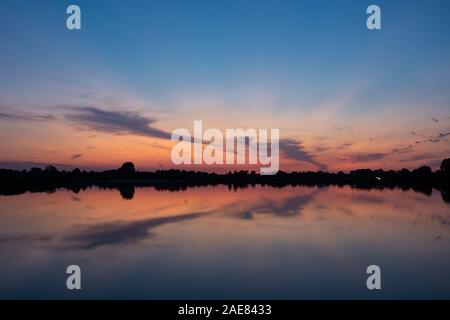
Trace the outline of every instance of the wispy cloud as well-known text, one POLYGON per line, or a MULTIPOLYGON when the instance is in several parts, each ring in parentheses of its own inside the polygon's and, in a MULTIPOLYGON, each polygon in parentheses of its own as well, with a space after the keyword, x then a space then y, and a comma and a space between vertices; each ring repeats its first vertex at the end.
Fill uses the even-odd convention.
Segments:
POLYGON ((0 118, 13 119, 28 120, 28 118, 20 115, 11 114, 0 112, 0 118))
POLYGON ((73 160, 77 159, 83 156, 81 155, 83 154, 76 154, 72 155, 70 159, 73 160))
POLYGON ((317 152, 322 152, 327 151, 331 149, 331 147, 319 146, 315 148, 314 151, 317 152))
POLYGON ((53 238, 52 236, 42 235, 14 235, 16 236, 12 236, 0 237, 0 244, 8 243, 8 244, 12 243, 16 244, 19 243, 23 243, 27 244, 31 242, 47 242, 52 240, 53 238))
POLYGON ((423 153, 421 154, 417 154, 407 158, 401 160, 399 161, 403 163, 406 162, 420 161, 425 160, 436 160, 436 155, 434 154, 427 153, 423 153))
POLYGON ((94 107, 85 106, 83 107, 64 107, 73 112, 65 116, 65 119, 76 123, 83 126, 89 130, 100 131, 116 134, 122 134, 127 133, 163 139, 170 139, 170 133, 163 131, 152 126, 156 121, 155 119, 141 115, 135 112, 121 111, 110 111, 104 110, 94 107))
POLYGON ((4 111, 0 112, 0 119, 13 120, 30 120, 34 121, 47 120, 55 120, 56 118, 54 115, 48 114, 39 115, 26 112, 18 110, 11 110, 13 111, 6 112, 4 111))
POLYGON ((336 147, 336 150, 343 150, 348 148, 352 146, 354 144, 352 143, 344 143, 336 147))
POLYGON ((326 170, 326 165, 320 163, 315 160, 312 155, 309 154, 304 148, 300 142, 290 139, 281 139, 279 142, 280 151, 284 154, 284 156, 288 159, 307 162, 316 166, 321 170, 326 170))
POLYGON ((389 154, 385 153, 359 153, 357 154, 353 154, 349 156, 350 161, 353 162, 368 162, 373 161, 380 160, 384 158, 389 154))
POLYGON ((397 147, 392 149, 391 153, 394 154, 404 154, 409 153, 413 151, 413 146, 411 145, 409 145, 405 147, 397 147))
POLYGON ((417 132, 413 131, 412 134, 417 137, 421 137, 421 140, 417 140, 415 143, 417 144, 422 143, 435 143, 444 142, 448 141, 445 139, 450 136, 450 132, 446 131, 446 132, 433 133, 425 134, 417 134, 417 132))

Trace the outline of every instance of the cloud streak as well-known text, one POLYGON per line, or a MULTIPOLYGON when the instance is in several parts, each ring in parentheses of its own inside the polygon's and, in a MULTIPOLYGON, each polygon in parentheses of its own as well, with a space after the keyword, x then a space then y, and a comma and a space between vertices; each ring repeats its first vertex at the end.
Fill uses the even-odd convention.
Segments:
POLYGON ((77 159, 82 157, 82 154, 75 154, 73 155, 72 155, 70 159, 73 160, 77 159))
POLYGON ((48 114, 40 115, 32 114, 25 112, 18 111, 15 111, 11 112, 0 112, 0 119, 11 120, 21 120, 30 121, 55 120, 56 118, 55 116, 48 114))
POLYGON ((143 116, 134 112, 107 111, 94 107, 84 106, 86 107, 66 107, 66 109, 73 111, 73 113, 65 116, 65 119, 82 125, 90 130, 99 131, 115 134, 122 134, 127 133, 162 139, 170 139, 170 133, 163 131, 152 126, 156 121, 155 119, 143 116))
POLYGON ((408 162, 418 161, 427 160, 432 160, 437 158, 438 157, 434 154, 427 153, 423 153, 421 154, 417 154, 412 156, 405 159, 401 159, 400 161, 401 163, 408 162))
POLYGON ((359 154, 354 154, 349 156, 350 161, 353 162, 368 162, 373 161, 380 160, 389 155, 385 153, 361 153, 359 154))
POLYGON ((317 167, 321 170, 326 170, 326 165, 320 163, 315 160, 312 155, 305 151, 301 143, 291 139, 281 139, 279 142, 280 151, 282 152, 285 158, 298 161, 304 161, 308 163, 312 164, 317 167))

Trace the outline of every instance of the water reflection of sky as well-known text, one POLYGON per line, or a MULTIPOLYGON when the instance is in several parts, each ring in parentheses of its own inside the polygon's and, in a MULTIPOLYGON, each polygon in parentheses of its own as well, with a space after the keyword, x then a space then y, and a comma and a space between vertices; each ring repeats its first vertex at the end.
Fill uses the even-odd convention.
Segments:
POLYGON ((346 187, 310 188, 300 187, 273 188, 260 186, 231 192, 224 186, 187 189, 181 192, 156 191, 152 188, 136 188, 131 201, 116 190, 91 189, 77 194, 67 191, 59 191, 53 194, 35 193, 0 198, 0 258, 2 262, 0 298, 94 297, 99 298, 280 298, 450 298, 450 283, 445 281, 450 265, 450 207, 437 192, 427 195, 411 191, 391 190, 359 190, 346 187), (77 263, 82 269, 82 292, 73 292, 65 289, 65 267, 77 263), (382 267, 382 292, 368 291, 365 286, 365 267, 376 263, 382 267))

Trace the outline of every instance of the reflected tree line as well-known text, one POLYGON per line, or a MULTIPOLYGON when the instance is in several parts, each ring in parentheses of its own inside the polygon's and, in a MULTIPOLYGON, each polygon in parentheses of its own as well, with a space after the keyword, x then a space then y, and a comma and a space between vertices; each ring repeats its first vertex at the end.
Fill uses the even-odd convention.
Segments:
POLYGON ((389 189, 400 188, 404 190, 412 190, 426 194, 431 196, 433 188, 439 190, 445 202, 450 203, 450 159, 444 159, 441 164, 440 169, 434 172, 426 165, 413 170, 404 169, 386 171, 382 170, 360 169, 346 173, 342 172, 334 173, 318 171, 314 172, 307 172, 297 171, 288 173, 281 171, 274 175, 268 176, 262 176, 253 171, 236 171, 222 174, 180 170, 159 170, 152 172, 136 171, 133 163, 127 162, 115 170, 99 171, 84 171, 77 169, 70 171, 59 171, 55 166, 48 166, 44 169, 36 168, 21 171, 5 169, 0 169, 0 195, 16 195, 28 192, 53 192, 60 188, 69 189, 76 193, 94 186, 106 189, 118 189, 124 199, 133 199, 136 187, 151 187, 163 191, 182 191, 192 187, 227 185, 230 190, 242 189, 258 185, 275 187, 296 186, 314 186, 323 187, 333 185, 342 187, 348 185, 355 188, 368 189, 389 189))

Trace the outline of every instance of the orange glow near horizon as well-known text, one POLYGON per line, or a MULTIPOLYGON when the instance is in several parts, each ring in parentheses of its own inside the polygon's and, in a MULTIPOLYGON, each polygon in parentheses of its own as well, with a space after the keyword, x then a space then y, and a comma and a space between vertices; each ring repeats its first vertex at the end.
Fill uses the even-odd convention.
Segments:
MULTIPOLYGON (((168 140, 127 132, 111 133, 75 125, 63 119, 49 121, 39 120, 28 121, 22 120, 8 122, 1 118, 0 134, 4 137, 0 147, 1 153, 0 162, 5 163, 23 162, 28 163, 44 163, 97 170, 117 168, 125 161, 132 161, 139 170, 150 170, 176 168, 189 170, 225 172, 237 170, 257 170, 260 166, 224 165, 192 165, 176 166, 172 164, 170 156, 171 148, 175 143, 168 140)), ((266 115, 259 122, 250 116, 248 126, 237 126, 246 129, 252 125, 256 128, 280 128, 281 138, 299 142, 300 147, 313 161, 303 161, 290 158, 280 150, 280 170, 289 171, 314 171, 319 170, 317 163, 326 165, 328 171, 336 172, 340 170, 347 171, 360 168, 385 169, 415 168, 422 165, 429 165, 434 169, 438 169, 441 160, 449 156, 450 150, 442 150, 442 143, 446 143, 449 137, 444 137, 441 144, 433 143, 431 137, 415 135, 402 124, 390 126, 389 130, 375 124, 384 120, 376 119, 370 122, 360 122, 359 127, 333 127, 330 119, 320 117, 319 113, 305 118, 300 124, 305 123, 309 126, 304 129, 296 129, 295 121, 288 115, 280 115, 282 122, 271 121, 266 115)), ((161 121, 157 126, 170 133, 174 128, 183 127, 192 132, 194 117, 184 119, 184 126, 179 122, 180 118, 161 121)), ((238 128, 230 125, 232 117, 225 115, 220 123, 212 118, 205 121, 203 130, 216 126, 223 132, 228 128, 238 128)), ((439 131, 445 132, 447 123, 442 123, 439 131)), ((243 119, 248 114, 244 111, 243 119)), ((413 120, 412 127, 417 124, 413 120)))

